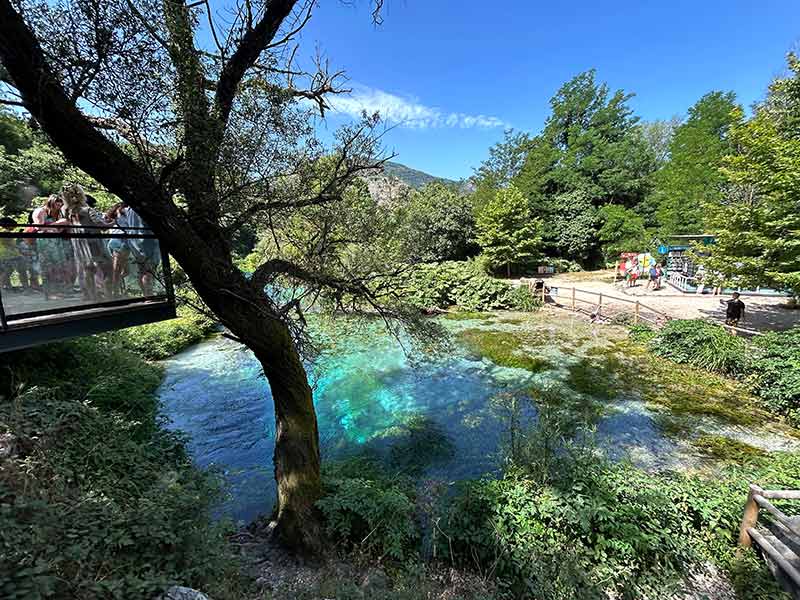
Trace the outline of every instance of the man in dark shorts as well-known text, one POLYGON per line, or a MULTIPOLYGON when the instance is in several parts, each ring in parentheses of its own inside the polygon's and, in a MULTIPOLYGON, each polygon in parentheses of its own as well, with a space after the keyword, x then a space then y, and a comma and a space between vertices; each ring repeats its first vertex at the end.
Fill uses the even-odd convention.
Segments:
POLYGON ((726 315, 726 319, 725 323, 730 326, 737 326, 744 315, 745 309, 745 304, 740 299, 740 294, 737 292, 733 292, 732 299, 727 301, 726 315))

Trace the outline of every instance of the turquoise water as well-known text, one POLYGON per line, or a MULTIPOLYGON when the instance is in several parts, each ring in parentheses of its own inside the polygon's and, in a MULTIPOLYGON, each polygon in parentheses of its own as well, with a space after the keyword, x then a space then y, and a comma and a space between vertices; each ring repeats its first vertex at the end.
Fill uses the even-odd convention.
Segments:
MULTIPOLYGON (((592 369, 613 337, 625 336, 624 330, 586 324, 562 313, 551 315, 539 315, 518 325, 499 316, 493 320, 445 322, 450 329, 486 329, 518 333, 527 341, 523 351, 542 360, 539 372, 500 367, 486 359, 475 356, 459 345, 442 357, 415 351, 407 355, 396 341, 377 325, 355 330, 345 321, 338 336, 327 336, 327 351, 308 371, 313 385, 323 460, 364 453, 380 460, 391 471, 447 482, 498 472, 500 441, 507 426, 494 399, 512 394, 517 396, 545 392, 572 411, 576 434, 587 423, 595 445, 616 459, 627 459, 648 470, 695 467, 708 460, 691 445, 691 436, 666 436, 659 423, 658 407, 647 407, 636 392, 610 392, 605 378, 624 378, 627 369, 636 367, 635 360, 608 374, 592 369), (586 375, 584 381, 575 378, 575 373, 586 375)), ((187 433, 189 450, 199 467, 215 469, 224 474, 228 496, 217 508, 217 516, 245 522, 271 512, 275 496, 272 460, 274 441, 274 414, 268 386, 254 357, 244 347, 220 336, 200 344, 165 362, 167 374, 159 392, 170 427, 187 433)), ((697 418, 691 428, 693 437, 706 433, 724 435, 768 450, 797 448, 798 442, 783 435, 721 423, 707 417, 697 418)))
MULTIPOLYGON (((530 384, 533 376, 525 371, 500 367, 459 351, 446 358, 415 355, 413 363, 392 337, 375 332, 371 335, 361 335, 339 342, 333 352, 320 359, 311 372, 323 458, 340 457, 367 451, 385 459, 396 468, 420 469, 417 453, 421 446, 431 455, 421 472, 423 476, 453 480, 476 476, 496 470, 501 425, 488 404, 497 393, 518 391, 530 384)), ((220 469, 227 481, 229 496, 219 508, 219 514, 243 522, 270 511, 275 495, 272 461, 274 438, 274 414, 268 386, 253 355, 235 342, 219 337, 191 348, 165 363, 168 371, 159 393, 171 427, 189 435, 189 448, 198 466, 220 469)))

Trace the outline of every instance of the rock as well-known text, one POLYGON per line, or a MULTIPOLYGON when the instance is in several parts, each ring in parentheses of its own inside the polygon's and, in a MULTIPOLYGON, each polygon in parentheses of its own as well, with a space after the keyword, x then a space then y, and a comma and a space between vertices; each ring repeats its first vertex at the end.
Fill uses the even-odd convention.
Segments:
POLYGON ((187 587, 179 586, 172 586, 165 591, 157 600, 210 600, 206 595, 196 590, 187 587))
POLYGON ((4 459, 12 457, 17 453, 17 439, 12 433, 0 434, 0 459, 4 459))

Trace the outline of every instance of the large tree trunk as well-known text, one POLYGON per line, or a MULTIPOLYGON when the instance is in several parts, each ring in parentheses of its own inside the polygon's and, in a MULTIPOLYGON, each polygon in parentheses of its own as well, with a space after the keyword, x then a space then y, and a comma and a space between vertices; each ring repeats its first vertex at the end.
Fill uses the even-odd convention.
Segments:
MULTIPOLYGON (((265 294, 255 288, 231 265, 231 273, 221 274, 220 285, 208 286, 209 268, 204 269, 204 280, 194 283, 197 291, 221 322, 252 351, 260 362, 271 389, 275 413, 274 473, 277 484, 276 533, 283 544, 300 553, 317 553, 322 549, 323 539, 319 515, 314 503, 322 496, 318 426, 311 391, 303 364, 287 326, 282 322, 266 315, 265 294), (232 294, 224 294, 232 289, 236 291, 232 294)), ((198 265, 208 265, 209 261, 199 260, 198 265)), ((187 273, 194 282, 189 266, 187 273)))

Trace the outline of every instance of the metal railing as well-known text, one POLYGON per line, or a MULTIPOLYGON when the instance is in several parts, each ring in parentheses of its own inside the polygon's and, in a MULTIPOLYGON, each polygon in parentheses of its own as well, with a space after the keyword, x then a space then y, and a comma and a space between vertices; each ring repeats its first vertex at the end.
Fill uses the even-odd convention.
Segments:
POLYGON ((174 305, 174 294, 168 256, 151 229, 130 227, 112 229, 87 225, 17 225, 0 227, 0 332, 6 332, 20 326, 29 327, 52 319, 79 318, 94 313, 144 304, 167 303, 174 305))

